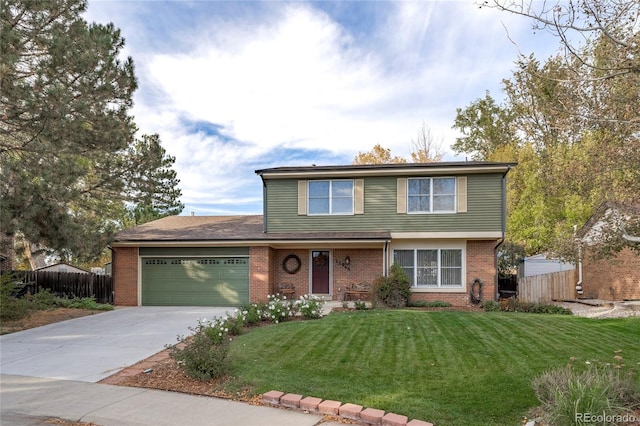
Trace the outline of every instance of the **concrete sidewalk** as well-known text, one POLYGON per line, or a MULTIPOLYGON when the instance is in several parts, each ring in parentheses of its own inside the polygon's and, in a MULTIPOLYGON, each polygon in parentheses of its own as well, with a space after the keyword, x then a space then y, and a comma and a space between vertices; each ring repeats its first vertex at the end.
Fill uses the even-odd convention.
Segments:
MULTIPOLYGON (((276 426, 314 426, 322 421, 323 416, 263 406, 255 406, 240 402, 229 401, 216 398, 194 396, 171 392, 82 382, 9 375, 2 374, 0 378, 0 400, 1 404, 0 423, 4 426, 26 426, 45 425, 44 419, 52 417, 77 421, 88 422, 103 426, 166 425, 214 426, 218 425, 233 426, 271 425, 276 426)), ((323 426, 334 425, 338 423, 323 423, 323 426)))

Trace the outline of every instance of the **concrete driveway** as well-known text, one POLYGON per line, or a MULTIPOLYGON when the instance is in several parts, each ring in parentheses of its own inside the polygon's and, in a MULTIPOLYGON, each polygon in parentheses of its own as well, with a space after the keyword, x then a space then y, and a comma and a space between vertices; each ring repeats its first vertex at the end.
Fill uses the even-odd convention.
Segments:
POLYGON ((178 335, 189 335, 189 327, 194 327, 199 319, 205 318, 220 317, 233 312, 235 308, 183 307, 130 307, 65 321, 25 331, 0 336, 0 372, 4 375, 15 375, 89 382, 96 382, 124 368, 148 357, 164 349, 166 344, 175 344, 178 335))

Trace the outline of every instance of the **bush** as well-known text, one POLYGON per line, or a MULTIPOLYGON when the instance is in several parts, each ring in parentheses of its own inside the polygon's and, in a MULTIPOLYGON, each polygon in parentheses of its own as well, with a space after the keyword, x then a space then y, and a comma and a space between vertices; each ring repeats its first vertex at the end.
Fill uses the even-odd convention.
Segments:
POLYGON ((228 332, 229 335, 238 335, 242 334, 243 328, 245 324, 246 320, 246 315, 244 310, 238 310, 237 308, 234 312, 234 315, 229 315, 224 321, 224 325, 228 332))
POLYGON ((317 319, 322 317, 322 308, 325 302, 323 298, 317 296, 309 295, 303 295, 297 302, 298 308, 301 314, 304 319, 317 319))
POLYGON ((541 304, 521 301, 516 298, 501 299, 500 302, 492 301, 486 301, 481 304, 482 308, 487 312, 496 312, 494 311, 511 312, 537 313, 546 314, 551 314, 572 315, 571 310, 552 304, 541 304))
POLYGON ((15 288, 20 282, 16 280, 14 276, 9 274, 0 275, 0 320, 5 321, 10 321, 22 319, 28 315, 30 310, 29 303, 24 299, 20 299, 12 296, 15 288))
POLYGON ((193 335, 192 340, 183 348, 171 347, 171 357, 176 360, 178 365, 183 369, 188 376, 199 380, 206 381, 221 377, 229 371, 229 366, 227 358, 229 347, 229 339, 218 340, 213 334, 201 331, 193 335))
POLYGON ((355 301, 354 304, 354 308, 357 310, 367 310, 368 308, 366 302, 362 301, 355 301))
POLYGON ((0 321, 12 321, 19 320, 26 317, 31 311, 29 304, 26 300, 10 297, 3 297, 0 301, 0 321))
POLYGON ((62 306, 59 297, 53 293, 52 293, 50 289, 42 289, 34 294, 26 297, 28 301, 32 304, 33 308, 39 310, 48 310, 53 309, 58 306, 62 306))
POLYGON ((383 276, 377 278, 373 284, 373 295, 374 302, 378 302, 389 308, 398 308, 406 306, 411 294, 411 290, 409 281, 402 267, 395 263, 391 266, 389 275, 385 277, 383 276))
POLYGON ((497 301, 493 300, 489 300, 482 302, 481 306, 484 310, 486 312, 497 312, 501 310, 500 304, 497 301))
MULTIPOLYGON (((195 328, 190 328, 193 333, 191 338, 187 340, 182 348, 174 346, 170 348, 170 355, 185 372, 190 377, 200 380, 205 381, 220 377, 227 373, 229 369, 227 358, 230 340, 229 336, 233 330, 229 329, 229 318, 215 318, 211 320, 204 319, 200 320, 195 328)), ((183 337, 179 336, 178 341, 184 341, 183 337)), ((230 322, 235 323, 233 317, 230 322)))
POLYGON ((263 317, 263 313, 266 307, 262 304, 252 303, 254 304, 244 304, 240 309, 241 313, 242 311, 244 324, 248 326, 252 326, 257 324, 261 321, 263 317))
POLYGON ((541 402, 546 424, 561 425, 582 425, 594 422, 579 417, 587 413, 596 416, 602 416, 603 421, 595 423, 604 425, 618 424, 617 417, 621 417, 625 414, 633 413, 634 409, 640 407, 640 394, 631 374, 622 370, 622 357, 616 355, 614 364, 595 361, 586 361, 583 367, 570 364, 565 367, 554 369, 534 379, 532 385, 536 395, 541 402))
POLYGON ((274 323, 286 321, 296 313, 296 305, 284 297, 281 299, 279 294, 268 295, 268 301, 263 312, 263 318, 274 323))
POLYGON ((95 297, 75 298, 62 298, 56 297, 52 302, 57 306, 75 309, 100 310, 106 311, 114 309, 112 305, 108 304, 100 304, 96 302, 95 297))

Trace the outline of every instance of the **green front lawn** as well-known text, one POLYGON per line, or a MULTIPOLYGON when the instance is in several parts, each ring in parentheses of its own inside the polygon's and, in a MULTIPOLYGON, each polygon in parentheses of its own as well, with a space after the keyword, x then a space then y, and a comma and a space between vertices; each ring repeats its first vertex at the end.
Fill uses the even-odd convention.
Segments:
POLYGON ((231 386, 252 385, 256 393, 275 390, 358 404, 444 425, 514 425, 538 402, 531 387, 531 379, 550 368, 567 364, 572 356, 580 362, 597 359, 613 362, 614 350, 621 350, 627 366, 640 372, 640 319, 597 320, 567 316, 505 313, 433 312, 402 310, 374 310, 336 313, 315 321, 295 321, 256 329, 234 339, 229 356, 236 381, 231 386))

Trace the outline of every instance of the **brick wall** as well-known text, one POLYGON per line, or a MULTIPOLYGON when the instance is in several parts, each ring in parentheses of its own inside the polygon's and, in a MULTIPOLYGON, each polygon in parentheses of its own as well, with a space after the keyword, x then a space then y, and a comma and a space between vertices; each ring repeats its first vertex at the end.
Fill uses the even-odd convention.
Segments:
POLYGON ((12 271, 14 268, 13 262, 14 263, 15 252, 14 247, 14 239, 13 235, 7 235, 3 232, 0 231, 0 272, 8 271, 12 271))
POLYGON ((454 306, 464 306, 471 305, 470 296, 473 281, 478 277, 482 283, 482 300, 494 300, 495 296, 495 284, 496 272, 494 260, 494 248, 497 243, 495 240, 483 240, 481 241, 469 240, 466 247, 466 291, 462 293, 442 292, 416 292, 412 293, 411 300, 416 301, 444 301, 450 303, 454 306))
POLYGON ((112 260, 113 264, 114 296, 114 304, 118 306, 138 306, 138 247, 114 247, 112 260))
POLYGON ((343 300, 345 288, 352 284, 367 283, 372 284, 374 280, 384 273, 383 267, 384 262, 382 249, 337 249, 333 251, 333 270, 334 300, 343 300), (349 270, 335 261, 343 261, 348 255, 350 259, 349 270))
MULTIPOLYGON (((292 284, 295 289, 295 297, 297 298, 304 294, 308 294, 310 290, 309 285, 309 250, 305 249, 283 249, 274 251, 273 264, 273 275, 274 293, 278 291, 279 284, 292 284), (296 255, 300 260, 301 266, 297 272, 290 274, 283 270, 283 260, 290 255, 296 255)), ((293 265, 292 259, 289 264, 293 265)))
MULTIPOLYGON (((383 251, 379 249, 337 249, 332 251, 332 260, 333 280, 333 300, 342 300, 345 289, 350 284, 363 282, 372 283, 374 279, 383 274, 383 251), (350 259, 350 264, 348 269, 335 261, 344 261, 347 255, 350 259)), ((274 292, 277 292, 278 285, 284 283, 294 285, 296 297, 310 293, 310 281, 309 258, 310 254, 308 249, 284 249, 276 250, 273 259, 274 292), (287 273, 283 268, 283 261, 290 254, 297 255, 301 262, 300 270, 293 274, 287 273)))
POLYGON ((467 277, 467 288, 469 293, 471 290, 471 285, 476 278, 480 279, 483 285, 482 290, 482 300, 495 300, 497 272, 495 262, 495 254, 494 249, 498 242, 497 240, 469 240, 467 243, 467 269, 466 273, 467 277))
POLYGON ((250 247, 250 273, 249 282, 250 280, 249 298, 251 303, 262 302, 266 302, 268 294, 274 294, 273 281, 273 263, 274 249, 267 247, 250 247))
POLYGON ((640 256, 628 248, 625 248, 614 257, 606 259, 597 259, 592 255, 587 252, 583 261, 583 297, 593 298, 607 300, 636 300, 640 299, 640 256))

